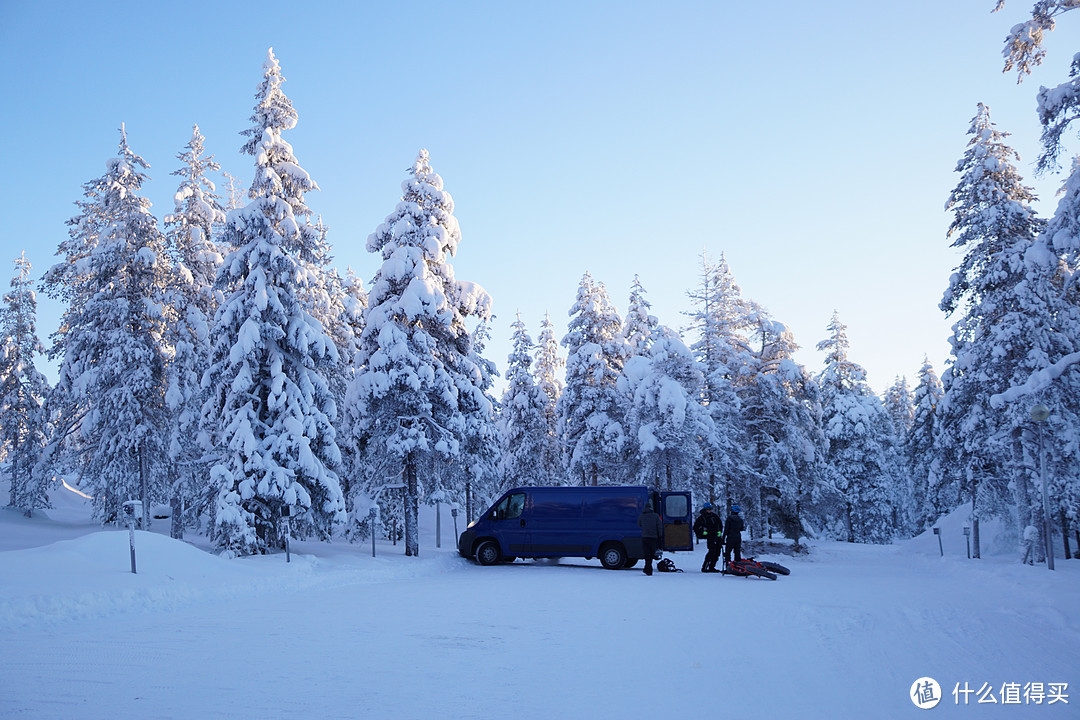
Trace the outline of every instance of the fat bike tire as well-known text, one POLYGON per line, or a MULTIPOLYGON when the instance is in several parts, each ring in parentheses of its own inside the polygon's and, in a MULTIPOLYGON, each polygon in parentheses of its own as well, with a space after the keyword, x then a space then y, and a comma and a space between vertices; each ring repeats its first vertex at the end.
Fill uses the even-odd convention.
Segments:
POLYGON ((761 565, 771 572, 781 575, 790 575, 790 570, 785 566, 775 563, 762 561, 761 565))
POLYGON ((775 581, 777 579, 777 575, 767 570, 751 566, 746 566, 744 569, 747 573, 767 579, 775 581))

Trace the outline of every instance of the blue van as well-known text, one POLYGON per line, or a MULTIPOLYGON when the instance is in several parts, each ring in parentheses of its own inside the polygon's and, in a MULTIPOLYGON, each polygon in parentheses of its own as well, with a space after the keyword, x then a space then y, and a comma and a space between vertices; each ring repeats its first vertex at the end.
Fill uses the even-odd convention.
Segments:
POLYGON ((660 513, 664 531, 662 550, 693 550, 691 523, 691 497, 689 492, 657 492, 643 486, 606 486, 602 487, 522 487, 509 490, 467 527, 458 540, 458 553, 467 558, 474 558, 482 565, 513 561, 517 558, 598 557, 606 569, 630 568, 644 557, 641 531, 636 521, 648 503, 660 513))

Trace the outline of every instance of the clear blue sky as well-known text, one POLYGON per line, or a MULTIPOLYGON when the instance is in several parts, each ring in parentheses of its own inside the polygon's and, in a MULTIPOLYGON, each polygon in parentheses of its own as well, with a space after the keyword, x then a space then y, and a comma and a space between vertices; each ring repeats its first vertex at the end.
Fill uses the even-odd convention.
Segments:
MULTIPOLYGON (((1022 85, 1001 72, 1001 42, 1010 26, 1029 17, 1031 0, 1010 0, 1004 11, 990 15, 994 0, 879 2, 442 2, 262 3, 48 2, 9 0, 0 5, 0 55, 9 83, 0 117, 5 169, 0 175, 0 264, 26 250, 39 277, 53 262, 84 182, 102 174, 124 122, 132 148, 152 165, 146 193, 159 219, 172 208, 178 154, 197 122, 219 163, 246 184, 252 177, 252 159, 238 154, 267 48, 273 46, 301 121, 286 138, 322 190, 308 195, 309 206, 329 224, 337 265, 370 280, 378 267, 365 238, 395 206, 406 169, 423 146, 454 197, 464 237, 454 264, 459 278, 481 283, 494 297, 497 319, 487 355, 504 370, 511 324, 518 309, 534 338, 548 310, 562 335, 578 282, 586 269, 604 283, 622 312, 637 272, 661 322, 680 329, 703 251, 725 254, 743 291, 793 328, 805 365, 821 369, 817 345, 835 308, 849 328, 852 359, 863 364, 876 391, 905 374, 913 384, 925 353, 942 373, 950 324, 936 307, 958 257, 944 237, 950 219, 943 209, 978 101, 991 105, 993 118, 1024 157, 1019 169, 1041 195, 1040 213, 1051 214, 1060 177, 1033 177, 1039 129, 1034 109, 1038 85, 1063 82, 1080 33, 1080 18, 1066 16, 1049 39, 1047 65, 1022 85)), ((43 341, 55 330, 61 309, 41 295, 39 329, 43 341)))

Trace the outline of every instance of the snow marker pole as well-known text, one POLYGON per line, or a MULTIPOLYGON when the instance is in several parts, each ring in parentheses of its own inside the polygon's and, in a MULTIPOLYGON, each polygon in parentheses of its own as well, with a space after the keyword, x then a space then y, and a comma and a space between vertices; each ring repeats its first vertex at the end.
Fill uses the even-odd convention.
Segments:
POLYGON ((372 558, 376 557, 375 533, 376 529, 377 506, 373 506, 369 511, 371 540, 372 548, 372 558))

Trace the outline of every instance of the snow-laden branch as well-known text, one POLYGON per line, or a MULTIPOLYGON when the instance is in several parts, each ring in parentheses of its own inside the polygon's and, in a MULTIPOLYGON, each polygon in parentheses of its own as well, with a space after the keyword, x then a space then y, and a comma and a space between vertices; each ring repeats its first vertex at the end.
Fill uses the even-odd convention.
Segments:
POLYGON ((1039 391, 1049 386, 1052 382, 1063 374, 1070 366, 1080 363, 1080 351, 1063 357, 1056 363, 1033 373, 1024 384, 1012 387, 1004 392, 991 396, 990 401, 992 407, 999 408, 1022 397, 1039 391))

